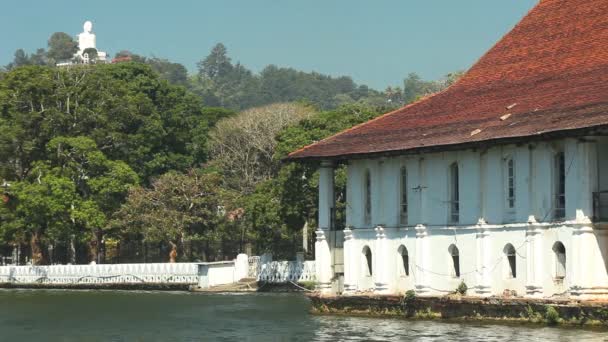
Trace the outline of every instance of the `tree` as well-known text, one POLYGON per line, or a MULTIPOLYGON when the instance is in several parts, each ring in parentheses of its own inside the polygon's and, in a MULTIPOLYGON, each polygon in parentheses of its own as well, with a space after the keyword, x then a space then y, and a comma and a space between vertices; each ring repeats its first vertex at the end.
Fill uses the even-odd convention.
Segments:
POLYGON ((217 43, 212 49, 209 55, 204 59, 198 62, 197 65, 199 72, 199 76, 212 80, 216 80, 226 76, 232 71, 233 67, 231 60, 227 55, 227 48, 221 43, 217 43))
POLYGON ((48 143, 47 148, 50 169, 53 174, 70 179, 74 184, 78 198, 77 204, 72 206, 72 221, 77 226, 78 232, 89 243, 90 261, 101 262, 100 248, 103 240, 103 231, 107 224, 108 219, 120 206, 127 194, 129 188, 138 183, 138 176, 124 162, 108 160, 104 154, 98 150, 96 143, 92 139, 85 137, 55 137, 48 143))
POLYGON ((86 55, 87 55, 90 62, 91 63, 95 63, 98 57, 98 53, 97 49, 93 48, 88 48, 83 51, 83 56, 86 55))
POLYGON ((56 32, 51 35, 48 41, 48 57, 56 61, 68 60, 72 59, 74 55, 78 50, 78 44, 71 36, 66 33, 62 32, 56 32))
POLYGON ((13 183, 10 190, 12 213, 12 220, 3 224, 2 229, 8 229, 14 234, 11 240, 29 240, 30 244, 32 261, 35 265, 48 263, 48 255, 42 246, 50 239, 54 240, 67 237, 73 232, 71 217, 73 205, 77 203, 76 190, 73 183, 70 179, 52 174, 43 166, 36 167, 32 176, 25 180, 13 183))
MULTIPOLYGON (((318 173, 314 164, 291 163, 283 163, 273 178, 258 184, 251 196, 243 198, 245 211, 244 224, 251 229, 250 235, 258 245, 258 250, 271 247, 276 254, 283 253, 285 257, 299 245, 300 234, 305 224, 314 227, 316 223, 318 196, 318 173)), ((276 142, 273 159, 278 162, 289 153, 313 142, 318 141, 358 124, 374 118, 387 111, 385 106, 375 108, 358 105, 343 106, 337 110, 322 112, 311 116, 282 129, 275 137, 276 142)), ((343 166, 336 170, 335 186, 337 215, 338 220, 343 219, 346 197, 346 171, 343 166)))
POLYGON ((197 135, 193 141, 192 130, 197 127, 206 127, 206 122, 200 100, 183 88, 174 86, 163 80, 147 65, 136 63, 121 63, 79 68, 52 68, 28 66, 13 70, 5 75, 0 84, 0 155, 8 162, 0 165, 0 177, 7 179, 21 179, 27 174, 33 161, 46 159, 45 146, 55 136, 89 136, 110 160, 124 160, 146 182, 153 176, 161 174, 173 169, 185 169, 204 162, 205 155, 194 147, 206 145, 206 136, 197 135))
POLYGON ((233 117, 220 121, 210 135, 210 152, 213 160, 224 173, 230 187, 242 193, 251 193, 257 183, 271 178, 275 175, 279 165, 273 158, 275 151, 276 143, 275 136, 284 128, 312 115, 314 110, 307 105, 293 104, 276 104, 247 110, 233 117))
POLYGON ((142 235, 145 241, 158 242, 162 241, 170 243, 172 248, 168 258, 170 262, 176 262, 178 255, 178 245, 183 249, 184 242, 193 240, 206 242, 207 247, 204 252, 203 259, 208 259, 213 252, 210 247, 211 243, 221 239, 218 235, 218 231, 225 217, 220 209, 230 210, 226 200, 227 196, 220 186, 221 180, 218 174, 206 173, 199 170, 191 170, 187 173, 170 172, 161 176, 153 182, 151 188, 137 187, 130 191, 126 202, 115 215, 114 225, 126 228, 129 233, 142 235))
POLYGON ((29 56, 25 52, 23 49, 17 49, 14 55, 14 59, 11 65, 11 67, 17 67, 31 64, 29 56))

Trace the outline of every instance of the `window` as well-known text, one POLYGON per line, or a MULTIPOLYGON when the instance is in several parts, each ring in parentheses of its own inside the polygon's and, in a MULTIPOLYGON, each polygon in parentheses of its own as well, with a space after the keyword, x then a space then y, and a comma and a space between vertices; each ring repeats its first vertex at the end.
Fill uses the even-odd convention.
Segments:
POLYGON ((507 263, 506 264, 507 268, 506 277, 509 278, 516 278, 517 276, 516 261, 516 251, 512 244, 508 243, 504 248, 503 251, 505 255, 507 263))
POLYGON ((507 199, 506 197, 507 203, 507 209, 515 209, 515 167, 513 158, 508 158, 506 164, 506 174, 507 178, 506 181, 507 199))
POLYGON ((408 197, 407 186, 407 172, 405 167, 402 167, 400 172, 401 190, 400 188, 401 193, 400 204, 400 224, 405 225, 407 224, 408 212, 408 200, 407 195, 408 197))
POLYGON ((459 172, 457 163, 453 163, 450 167, 450 180, 449 178, 450 184, 450 223, 459 223, 459 172))
POLYGON ((371 224, 371 214, 372 210, 371 197, 371 178, 370 171, 366 169, 364 179, 364 220, 366 224, 371 224))
POLYGON ((559 241, 554 244, 553 249, 555 261, 555 278, 561 280, 565 278, 566 274, 566 253, 565 246, 559 241))
POLYGON ((362 251, 364 264, 363 267, 363 274, 366 276, 372 276, 372 254, 370 248, 367 246, 365 246, 362 251))
POLYGON ((566 202, 565 193, 565 159, 564 152, 558 152, 554 158, 554 171, 555 177, 554 181, 555 185, 555 200, 554 207, 555 208, 554 217, 556 219, 563 219, 565 216, 565 200, 566 202))
POLYGON ((452 275, 457 278, 461 277, 460 276, 459 252, 458 248, 453 244, 448 248, 448 251, 450 255, 452 263, 452 275))
POLYGON ((409 257, 407 248, 405 246, 401 245, 398 249, 398 257, 399 255, 401 265, 400 270, 400 274, 404 276, 409 276, 409 257))

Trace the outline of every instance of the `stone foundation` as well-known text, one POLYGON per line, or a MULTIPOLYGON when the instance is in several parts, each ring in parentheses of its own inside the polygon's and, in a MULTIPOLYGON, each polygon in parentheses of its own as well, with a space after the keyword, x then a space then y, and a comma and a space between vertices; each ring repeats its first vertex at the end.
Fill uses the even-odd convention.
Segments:
POLYGON ((389 316, 413 319, 483 320, 575 325, 591 325, 608 329, 608 302, 556 300, 544 299, 488 297, 484 298, 460 296, 426 297, 374 296, 323 296, 316 294, 308 296, 311 300, 313 313, 322 314, 337 314, 375 316, 389 316))

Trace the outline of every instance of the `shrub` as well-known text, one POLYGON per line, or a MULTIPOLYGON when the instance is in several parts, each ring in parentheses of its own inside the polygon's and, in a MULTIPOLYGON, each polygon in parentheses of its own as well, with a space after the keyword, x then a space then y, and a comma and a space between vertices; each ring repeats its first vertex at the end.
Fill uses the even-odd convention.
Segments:
POLYGON ((465 295, 467 293, 468 287, 464 281, 464 279, 457 287, 455 292, 461 295, 465 295))
POLYGON ((559 323, 561 319, 560 318, 558 311, 552 306, 547 306, 546 309, 545 315, 545 319, 549 325, 554 325, 559 323))
POLYGON ((416 299, 416 295, 415 291, 411 290, 409 290, 405 293, 404 300, 406 303, 410 303, 416 299))

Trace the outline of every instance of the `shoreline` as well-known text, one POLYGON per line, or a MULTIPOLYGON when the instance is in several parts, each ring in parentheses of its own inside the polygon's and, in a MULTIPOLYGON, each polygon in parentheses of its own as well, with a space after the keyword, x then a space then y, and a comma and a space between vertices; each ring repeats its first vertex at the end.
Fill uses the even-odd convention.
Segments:
POLYGON ((410 297, 365 295, 341 296, 325 296, 315 293, 306 295, 311 301, 311 313, 319 315, 339 315, 363 317, 390 317, 411 320, 439 320, 449 322, 478 322, 516 324, 528 324, 538 326, 544 325, 577 328, 582 327, 603 330, 608 330, 608 302, 553 299, 510 298, 492 297, 483 298, 460 296, 428 297, 408 296, 410 297))

